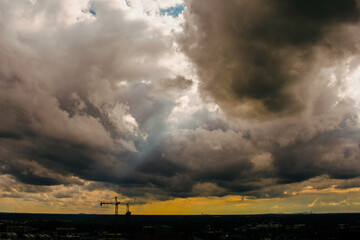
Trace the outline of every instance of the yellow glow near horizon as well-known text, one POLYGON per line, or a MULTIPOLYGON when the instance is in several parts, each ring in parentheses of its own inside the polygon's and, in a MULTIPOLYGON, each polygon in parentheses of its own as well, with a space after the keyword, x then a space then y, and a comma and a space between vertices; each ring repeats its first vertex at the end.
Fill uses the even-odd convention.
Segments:
MULTIPOLYGON (((305 182, 285 185, 278 189, 275 189, 277 193, 283 191, 283 196, 276 198, 256 198, 239 195, 231 195, 220 197, 214 197, 208 196, 200 197, 178 198, 163 201, 144 199, 146 198, 138 199, 138 202, 147 202, 144 204, 136 204, 129 207, 132 214, 141 215, 190 215, 213 214, 217 215, 224 214, 249 214, 313 212, 317 213, 338 212, 360 212, 360 187, 346 188, 338 188, 337 185, 342 185, 346 183, 352 184, 346 180, 332 180, 325 176, 321 176, 309 180, 305 182), (325 182, 328 187, 324 187, 325 182)), ((105 205, 100 207, 99 201, 113 201, 116 195, 121 202, 131 201, 132 203, 133 199, 127 198, 116 192, 106 189, 88 191, 93 182, 89 181, 83 181, 82 185, 68 185, 44 186, 33 192, 22 190, 30 187, 18 182, 10 176, 3 175, 0 179, 3 183, 0 188, 4 196, 0 198, 0 212, 35 213, 53 213, 76 214, 82 213, 89 214, 114 214, 114 206, 105 205)), ((119 214, 125 214, 125 205, 119 206, 119 214)))
MULTIPOLYGON (((229 214, 255 214, 278 213, 284 213, 315 212, 319 213, 326 212, 360 212, 360 193, 354 190, 351 195, 339 193, 313 194, 314 193, 296 195, 286 198, 256 199, 248 199, 241 196, 209 197, 177 198, 172 200, 151 202, 141 205, 133 205, 129 207, 133 215, 193 215, 210 214, 214 215, 229 214)), ((0 212, 49 213, 55 213, 76 214, 80 213, 95 214, 114 214, 114 206, 106 206, 100 207, 97 201, 84 205, 74 199, 70 199, 66 202, 51 202, 31 201, 22 199, 2 198, 0 201, 0 212)), ((125 213, 125 206, 119 206, 119 214, 125 213)))

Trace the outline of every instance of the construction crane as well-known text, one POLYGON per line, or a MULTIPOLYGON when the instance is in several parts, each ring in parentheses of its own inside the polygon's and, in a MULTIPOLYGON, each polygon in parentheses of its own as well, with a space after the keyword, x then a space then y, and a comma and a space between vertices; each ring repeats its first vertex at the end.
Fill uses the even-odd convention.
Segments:
POLYGON ((113 205, 115 205, 115 216, 119 215, 118 214, 118 206, 120 203, 117 199, 116 195, 115 197, 115 201, 113 202, 102 202, 101 200, 100 205, 100 206, 108 204, 113 205))
MULTIPOLYGON (((130 202, 122 202, 118 201, 117 197, 115 195, 115 199, 114 202, 100 202, 100 206, 105 205, 103 204, 107 204, 114 205, 115 207, 115 220, 117 223, 118 219, 118 205, 121 204, 126 206, 125 218, 125 222, 126 226, 129 226, 130 224, 130 214, 131 216, 130 207, 130 202)), ((135 200, 131 202, 131 204, 135 204, 135 200)))
POLYGON ((115 205, 115 216, 119 215, 118 214, 118 206, 119 204, 126 205, 126 211, 125 215, 127 216, 131 215, 130 208, 130 202, 122 202, 118 201, 116 195, 115 197, 115 201, 113 202, 102 202, 101 200, 100 205, 101 206, 107 204, 111 205, 115 205))

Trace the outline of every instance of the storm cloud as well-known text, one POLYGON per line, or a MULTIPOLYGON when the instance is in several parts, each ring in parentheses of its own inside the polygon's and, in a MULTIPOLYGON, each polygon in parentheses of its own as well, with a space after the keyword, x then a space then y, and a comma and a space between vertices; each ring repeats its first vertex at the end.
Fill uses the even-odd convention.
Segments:
POLYGON ((264 119, 275 116, 279 117, 295 114, 307 107, 308 88, 315 80, 321 68, 330 64, 333 59, 351 54, 359 49, 352 43, 354 32, 348 33, 344 26, 356 24, 359 18, 359 10, 356 0, 336 1, 284 1, 278 0, 266 1, 258 0, 254 1, 238 0, 224 2, 213 0, 206 2, 187 0, 186 5, 188 9, 185 15, 186 21, 184 32, 180 39, 184 51, 194 63, 202 83, 201 88, 202 94, 211 96, 222 108, 227 114, 237 116, 264 119))
POLYGON ((0 185, 5 197, 25 197, 37 192, 36 199, 40 200, 43 193, 51 192, 54 199, 67 199, 76 195, 77 187, 88 193, 106 189, 127 197, 138 197, 143 201, 172 199, 178 197, 242 195, 254 197, 289 197, 288 192, 299 191, 309 184, 322 189, 335 185, 341 188, 358 187, 360 150, 359 111, 360 96, 355 89, 359 81, 359 9, 357 1, 315 1, 249 0, 209 1, 185 0, 184 12, 175 17, 161 14, 161 6, 171 7, 168 1, 153 1, 147 4, 142 1, 53 1, 4 1, 0 3, 0 178, 8 183, 0 185))
POLYGON ((28 183, 47 184, 52 181, 31 180, 31 171, 26 172, 13 170, 22 165, 13 163, 21 158, 23 162, 40 164, 49 169, 60 173, 81 175, 85 178, 98 179, 103 174, 93 171, 99 167, 105 169, 121 162, 114 163, 115 155, 125 152, 137 152, 136 144, 144 140, 138 121, 150 131, 155 125, 145 116, 141 116, 142 101, 148 105, 146 114, 152 114, 155 110, 159 119, 158 124, 165 119, 169 110, 174 103, 170 98, 153 96, 149 93, 153 86, 147 87, 147 82, 156 84, 156 80, 171 76, 168 69, 156 64, 157 59, 167 52, 171 45, 171 39, 160 35, 156 37, 151 28, 144 21, 128 21, 120 10, 112 9, 109 4, 98 3, 96 18, 86 10, 89 5, 83 4, 84 9, 79 9, 79 16, 72 16, 68 18, 75 21, 81 17, 85 20, 69 24, 61 18, 66 18, 66 3, 46 3, 40 2, 23 2, 23 7, 11 2, 3 2, 6 12, 2 13, 2 22, 7 24, 2 29, 1 107, 2 167, 4 172, 12 173, 28 183), (17 13, 29 21, 29 29, 21 29, 24 20, 17 18, 17 13), (130 99, 138 93, 144 96, 135 103, 130 99), (122 99, 121 91, 126 88, 129 98, 122 99), (37 18, 41 18, 38 23, 34 23, 37 18), (25 179, 24 174, 30 175, 25 179))

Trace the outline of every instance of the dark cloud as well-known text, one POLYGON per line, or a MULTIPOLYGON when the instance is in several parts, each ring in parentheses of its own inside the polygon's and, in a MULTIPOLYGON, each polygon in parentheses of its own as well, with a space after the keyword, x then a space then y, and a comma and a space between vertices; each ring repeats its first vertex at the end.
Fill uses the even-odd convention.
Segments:
POLYGON ((286 147, 274 152, 274 165, 278 170, 278 175, 282 181, 289 182, 297 182, 309 179, 319 175, 328 174, 331 178, 342 179, 347 179, 359 176, 360 170, 358 167, 358 162, 360 151, 359 145, 360 139, 359 131, 355 129, 351 131, 347 130, 338 129, 318 135, 306 142, 296 142, 286 147))
POLYGON ((146 174, 156 175, 160 176, 169 177, 175 176, 176 174, 180 173, 185 170, 180 166, 173 162, 167 160, 160 154, 152 154, 152 156, 149 156, 146 161, 142 163, 139 167, 139 171, 146 174))
POLYGON ((52 196, 61 199, 71 198, 74 194, 73 184, 87 191, 110 189, 125 196, 165 200, 177 197, 206 196, 219 196, 238 194, 260 197, 286 197, 285 190, 305 187, 306 183, 325 175, 323 182, 315 184, 317 188, 330 187, 325 182, 340 183, 342 188, 358 186, 359 164, 359 133, 357 100, 347 95, 346 80, 359 66, 355 36, 358 10, 356 1, 301 1, 261 0, 197 1, 187 0, 186 4, 184 32, 179 39, 180 45, 196 68, 200 79, 176 72, 165 65, 164 61, 174 49, 173 35, 167 35, 145 20, 130 19, 123 10, 112 7, 110 1, 98 1, 94 3, 95 15, 83 10, 80 16, 71 18, 62 2, 50 3, 46 1, 28 2, 2 2, 0 9, 0 167, 1 176, 10 176, 15 189, 1 185, 6 191, 3 196, 20 197, 29 193, 46 192, 55 185, 61 189, 52 196), (17 18, 19 9, 23 9, 25 22, 17 18), (202 99, 198 99, 197 88, 199 86, 202 99))
POLYGON ((186 89, 192 86, 193 82, 192 80, 188 79, 187 79, 183 76, 179 76, 179 74, 176 78, 172 79, 164 79, 160 82, 161 88, 166 89, 186 89))
POLYGON ((327 64, 325 58, 318 62, 316 49, 321 47, 323 53, 329 58, 339 54, 348 54, 352 46, 348 44, 348 36, 341 31, 341 25, 356 23, 359 17, 359 12, 356 0, 338 1, 286 1, 278 0, 266 1, 258 0, 254 1, 236 0, 223 2, 214 0, 208 1, 205 5, 201 2, 188 0, 184 33, 179 40, 185 52, 195 64, 202 84, 201 88, 204 95, 208 94, 230 115, 235 115, 261 119, 268 117, 290 115, 298 112, 306 107, 307 89, 302 83, 311 84, 321 67, 327 64), (335 32, 339 35, 335 41, 330 33, 335 32), (345 40, 339 44, 339 38, 345 40))
MULTIPOLYGON (((6 22, 8 27, 0 29, 2 42, 0 48, 4 50, 0 60, 2 66, 0 70, 0 109, 3 116, 0 121, 1 172, 11 174, 23 182, 36 185, 79 184, 71 181, 71 176, 78 176, 84 179, 115 182, 125 178, 130 167, 127 162, 137 158, 131 154, 137 151, 137 147, 141 148, 145 135, 155 138, 153 133, 162 131, 166 117, 174 106, 174 102, 170 97, 152 96, 151 91, 159 79, 171 79, 170 70, 158 64, 158 59, 170 51, 172 40, 162 35, 145 21, 127 20, 123 11, 111 7, 111 4, 99 1, 96 5, 96 19, 88 19, 87 12, 83 11, 81 17, 71 16, 72 12, 66 12, 68 6, 60 4, 38 2, 2 3, 7 12, 1 11, 2 22, 6 22), (24 19, 28 19, 28 30, 21 28, 24 23, 16 17, 15 11, 22 11, 24 19), (121 82, 125 82, 133 87, 126 88, 126 94, 122 95, 121 82), (33 21, 40 15, 45 18, 36 25, 33 21), (139 93, 143 98, 136 97, 139 93)), ((174 81, 182 88, 190 86, 191 81, 179 76, 174 81)))

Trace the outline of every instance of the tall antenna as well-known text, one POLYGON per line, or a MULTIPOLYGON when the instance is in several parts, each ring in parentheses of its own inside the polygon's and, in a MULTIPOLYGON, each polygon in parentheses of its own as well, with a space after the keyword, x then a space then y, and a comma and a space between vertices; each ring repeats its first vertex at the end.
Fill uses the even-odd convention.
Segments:
POLYGON ((131 213, 129 209, 129 204, 127 201, 126 206, 126 211, 125 215, 131 215, 131 213))

